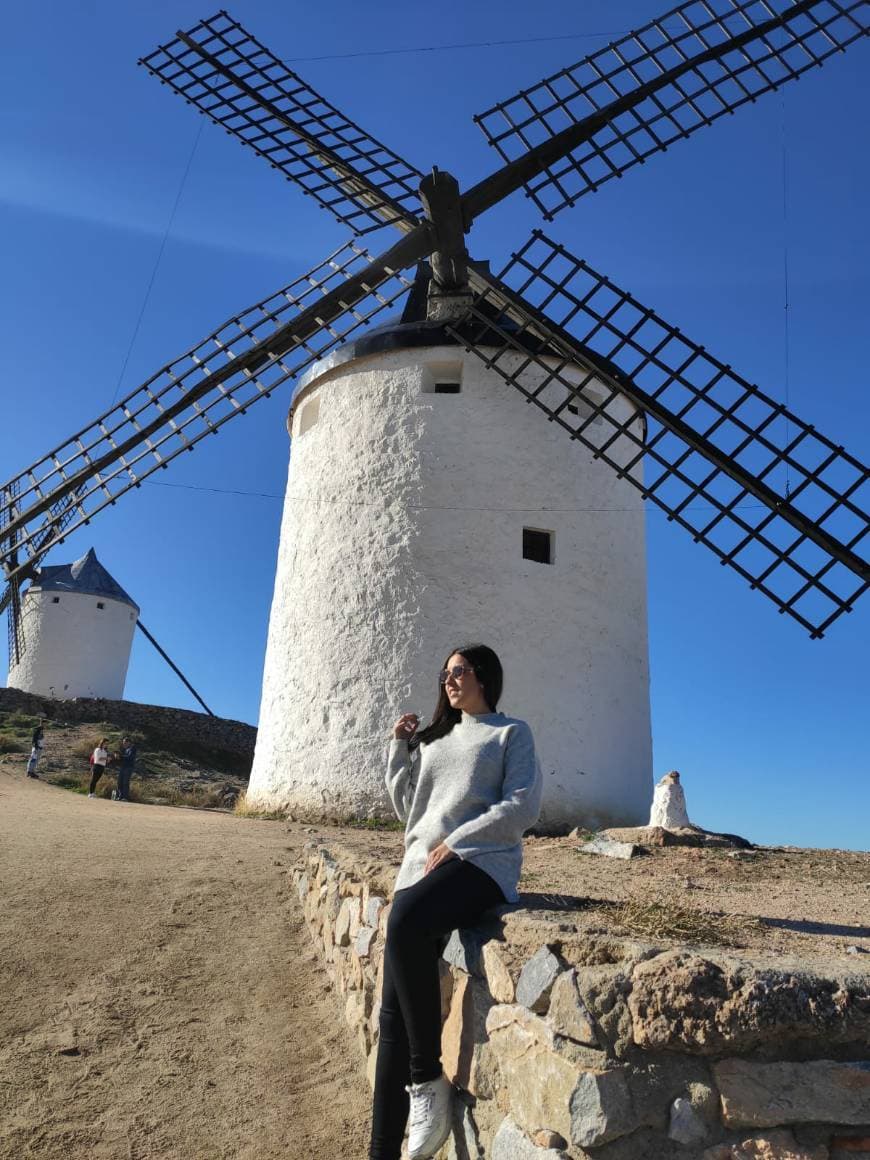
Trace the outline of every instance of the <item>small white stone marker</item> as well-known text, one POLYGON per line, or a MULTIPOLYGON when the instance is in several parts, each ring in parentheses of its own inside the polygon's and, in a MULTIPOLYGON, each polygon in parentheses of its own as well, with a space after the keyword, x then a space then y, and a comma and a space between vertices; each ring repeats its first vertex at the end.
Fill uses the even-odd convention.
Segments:
POLYGON ((674 770, 662 777, 655 787, 649 822, 649 826, 656 826, 671 830, 692 826, 687 813, 684 791, 680 783, 678 771, 674 770))

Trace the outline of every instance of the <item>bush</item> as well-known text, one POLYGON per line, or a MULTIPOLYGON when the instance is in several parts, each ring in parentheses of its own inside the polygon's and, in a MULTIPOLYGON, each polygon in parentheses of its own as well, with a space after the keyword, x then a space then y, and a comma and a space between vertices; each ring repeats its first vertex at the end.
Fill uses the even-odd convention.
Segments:
POLYGON ((395 818, 390 819, 372 818, 358 818, 349 820, 346 824, 351 828, 375 831, 403 832, 405 828, 405 823, 395 818))

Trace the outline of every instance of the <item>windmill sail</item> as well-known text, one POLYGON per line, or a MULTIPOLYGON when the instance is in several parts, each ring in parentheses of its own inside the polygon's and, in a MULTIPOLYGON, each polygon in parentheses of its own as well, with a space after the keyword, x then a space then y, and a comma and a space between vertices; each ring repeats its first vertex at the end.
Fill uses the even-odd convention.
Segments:
POLYGON ((817 637, 870 586, 870 564, 859 552, 870 527, 870 472, 864 465, 568 251, 536 232, 498 279, 476 272, 471 275, 477 294, 469 318, 453 330, 466 346, 570 435, 611 466, 679 525, 817 637), (641 425, 612 404, 621 395, 633 401, 646 417, 641 425), (539 370, 536 386, 528 388, 523 377, 531 365, 539 370), (584 367, 585 377, 577 381, 576 366, 584 367))
POLYGON ((870 31, 870 4, 865 0, 691 0, 618 41, 487 110, 475 118, 488 139, 507 163, 541 152, 542 168, 529 174, 525 188, 547 219, 585 195, 708 124, 813 69, 870 31))
POLYGON ((422 175, 324 99, 226 13, 220 11, 141 60, 150 72, 250 148, 359 235, 381 227, 386 223, 416 225, 419 208, 418 188, 422 175))
MULTIPOLYGON (((569 253, 536 233, 504 273, 504 281, 470 270, 475 304, 454 332, 476 353, 577 439, 812 633, 819 636, 870 584, 866 560, 857 553, 866 531, 867 468, 569 253), (532 392, 519 383, 518 365, 539 367, 539 384, 532 392), (627 421, 623 407, 609 407, 617 395, 633 400, 638 412, 627 421)), ((376 260, 352 242, 302 278, 232 319, 113 408, 7 484, 0 513, 0 561, 13 584, 64 535, 317 359, 397 301, 410 284, 401 272, 440 247, 438 222, 418 218, 420 174, 325 101, 225 13, 218 13, 144 59, 145 67, 361 234, 390 222, 404 237, 376 260)), ((482 117, 508 164, 464 194, 448 233, 466 233, 474 218, 525 183, 547 215, 702 125, 806 71, 868 32, 869 0, 695 0, 482 117), (488 124, 496 116, 508 122, 507 131, 488 124)))
POLYGON ((1 487, 0 540, 7 580, 13 580, 56 543, 157 470, 235 417, 397 302, 411 283, 399 272, 414 259, 376 262, 352 241, 321 264, 276 293, 235 316, 100 417, 1 487))

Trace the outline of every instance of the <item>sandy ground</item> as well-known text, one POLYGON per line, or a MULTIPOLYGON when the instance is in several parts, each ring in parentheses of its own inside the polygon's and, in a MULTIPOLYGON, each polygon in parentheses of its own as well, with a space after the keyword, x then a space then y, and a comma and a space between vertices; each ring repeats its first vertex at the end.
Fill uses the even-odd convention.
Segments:
POLYGON ((0 761, 0 988, 0 1158, 14 1160, 324 1160, 365 1156, 370 1095, 356 1044, 348 1039, 339 1005, 309 943, 296 899, 287 888, 287 870, 304 835, 289 835, 283 823, 242 819, 220 813, 96 801, 22 777, 20 762, 0 761))
MULTIPOLYGON (((24 777, 20 757, 0 757, 0 987, 0 1160, 354 1160, 365 1157, 370 1097, 357 1045, 347 1035, 342 1012, 305 931, 297 899, 289 887, 288 870, 311 836, 351 848, 362 862, 388 867, 399 860, 402 835, 242 819, 223 813, 97 801, 24 777)), ((662 849, 626 863, 580 854, 575 839, 527 839, 523 882, 526 905, 548 909, 557 895, 570 909, 578 930, 613 930, 615 902, 676 902, 695 911, 752 918, 735 944, 753 956, 798 956, 809 968, 867 970, 870 965, 870 854, 766 848, 735 856, 720 850, 662 849)))

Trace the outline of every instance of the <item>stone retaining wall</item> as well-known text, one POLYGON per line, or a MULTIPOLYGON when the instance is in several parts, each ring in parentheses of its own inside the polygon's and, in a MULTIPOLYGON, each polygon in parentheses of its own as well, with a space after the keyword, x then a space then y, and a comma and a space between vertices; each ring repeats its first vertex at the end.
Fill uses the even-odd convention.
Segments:
MULTIPOLYGON (((478 929, 453 932, 442 957, 443 1060, 446 1073, 459 1089, 453 1134, 438 1160, 870 1160, 870 976, 787 961, 752 962, 720 949, 662 947, 598 933, 580 938, 569 918, 579 900, 525 895, 522 905, 493 911, 478 929)), ((382 953, 395 867, 360 863, 358 853, 311 844, 293 876, 310 932, 325 959, 372 1080, 377 1048, 382 953)))
POLYGON ((162 740, 171 746, 195 751, 204 760, 216 760, 226 770, 245 777, 250 773, 257 731, 254 726, 193 711, 122 701, 93 698, 80 698, 64 700, 45 698, 13 688, 0 688, 0 711, 16 711, 68 723, 107 722, 118 728, 145 733, 151 741, 162 740))

